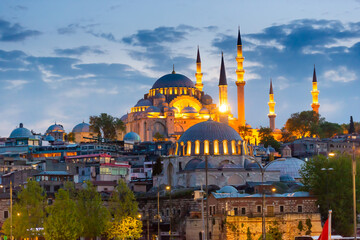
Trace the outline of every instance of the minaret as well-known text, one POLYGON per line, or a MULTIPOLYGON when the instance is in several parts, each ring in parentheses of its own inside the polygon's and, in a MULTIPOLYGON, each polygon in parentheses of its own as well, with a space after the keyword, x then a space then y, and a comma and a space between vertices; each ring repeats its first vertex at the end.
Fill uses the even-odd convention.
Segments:
POLYGON ((268 115, 269 119, 270 127, 274 132, 275 128, 275 120, 276 116, 275 111, 275 106, 276 102, 274 100, 274 95, 273 91, 272 80, 270 80, 270 84, 269 99, 268 106, 269 104, 269 113, 268 115))
POLYGON ((317 86, 317 80, 315 66, 314 64, 313 80, 312 83, 312 92, 311 90, 312 98, 312 102, 311 106, 314 112, 319 113, 319 109, 320 105, 318 99, 319 92, 317 86))
POLYGON ((204 90, 203 89, 203 85, 202 80, 203 73, 201 71, 201 61, 200 57, 199 46, 197 52, 196 69, 196 74, 195 72, 196 82, 195 87, 200 91, 204 90))
POLYGON ((236 68, 237 79, 236 83, 237 89, 238 112, 238 120, 240 124, 240 126, 245 126, 246 122, 245 121, 245 104, 244 87, 246 83, 244 80, 244 74, 245 72, 243 68, 243 64, 244 58, 242 52, 242 42, 241 40, 240 27, 238 31, 237 50, 237 55, 236 59, 237 63, 237 70, 236 68))
POLYGON ((223 53, 222 54, 221 65, 219 81, 219 101, 220 103, 219 108, 221 112, 227 112, 228 110, 228 105, 227 86, 227 82, 225 68, 224 64, 223 53))

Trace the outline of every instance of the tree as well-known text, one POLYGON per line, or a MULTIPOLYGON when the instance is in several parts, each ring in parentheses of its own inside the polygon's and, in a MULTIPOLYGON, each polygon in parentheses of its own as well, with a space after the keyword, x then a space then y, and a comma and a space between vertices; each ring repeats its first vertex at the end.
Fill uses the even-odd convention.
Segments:
POLYGON ((251 128, 250 128, 246 126, 241 126, 238 128, 239 134, 244 141, 246 142, 252 137, 252 133, 251 128))
POLYGON ((286 143, 294 141, 296 138, 296 137, 292 135, 292 133, 286 130, 287 129, 283 127, 281 130, 281 142, 286 143))
POLYGON ((69 132, 69 133, 65 135, 65 141, 70 142, 75 142, 75 136, 73 132, 69 132))
POLYGON ((332 137, 337 134, 341 134, 342 133, 342 129, 341 125, 337 124, 338 123, 333 123, 325 121, 319 124, 320 131, 319 132, 319 136, 322 138, 328 138, 332 137))
MULTIPOLYGON (((22 186, 20 193, 19 192, 17 201, 14 205, 12 217, 13 235, 15 239, 20 238, 33 238, 43 236, 43 232, 38 230, 43 227, 43 222, 45 215, 44 209, 45 205, 46 194, 42 188, 37 182, 33 180, 29 180, 26 187, 22 186)), ((3 230, 6 235, 10 235, 10 217, 4 222, 3 230)))
POLYGON ((105 229, 106 225, 109 220, 110 216, 107 208, 103 205, 102 201, 101 196, 96 190, 92 183, 88 181, 85 188, 79 191, 77 197, 77 204, 79 215, 79 223, 82 229, 81 236, 89 238, 94 238, 101 235, 101 234, 105 229))
POLYGON ((141 237, 142 229, 142 222, 139 220, 135 218, 131 217, 128 216, 119 221, 115 221, 109 222, 106 232, 109 239, 138 239, 141 237))
POLYGON ((312 226, 311 219, 309 218, 307 218, 305 223, 307 228, 306 231, 305 235, 306 234, 307 235, 311 235, 312 230, 311 232, 312 226))
POLYGON ((301 235, 301 233, 304 229, 304 227, 302 221, 299 221, 298 226, 297 227, 299 231, 299 235, 301 235))
POLYGON ((251 237, 252 233, 251 235, 250 227, 247 228, 246 238, 247 236, 246 240, 252 240, 252 235, 251 237))
POLYGON ((275 139, 272 134, 272 129, 270 128, 264 127, 260 127, 259 131, 260 144, 262 144, 265 146, 263 147, 268 147, 269 145, 273 147, 278 153, 280 149, 280 143, 276 140, 275 139))
POLYGON ((55 196, 55 201, 53 205, 47 207, 48 216, 45 220, 44 224, 45 238, 51 240, 62 240, 64 239, 75 240, 79 237, 82 230, 81 226, 82 225, 78 224, 79 219, 79 215, 77 211, 77 207, 75 201, 70 198, 69 192, 63 189, 59 189, 55 196))
POLYGON ((126 217, 131 217, 136 218, 138 214, 138 204, 134 195, 132 191, 129 189, 124 180, 119 180, 117 187, 115 188, 109 201, 109 209, 111 214, 114 218, 115 222, 126 217))
POLYGON ((348 133, 351 134, 355 133, 355 126, 353 121, 353 117, 351 115, 350 117, 350 121, 348 133))
MULTIPOLYGON (((333 212, 332 217, 333 218, 332 225, 336 233, 342 235, 351 235, 353 228, 352 216, 353 212, 352 205, 352 160, 349 155, 337 153, 335 157, 329 158, 320 155, 306 162, 301 171, 302 181, 305 191, 311 191, 317 198, 323 220, 327 218, 329 208, 331 208, 333 212), (324 171, 320 169, 328 169, 330 168, 334 169, 331 171, 324 171)), ((356 177, 356 192, 359 193, 360 189, 360 178, 359 173, 356 177)), ((358 172, 360 171, 360 159, 356 158, 358 172)), ((357 209, 359 212, 359 204, 357 209)))
POLYGON ((156 176, 162 173, 162 163, 160 155, 156 160, 155 164, 153 166, 153 176, 156 176))
POLYGON ((118 118, 112 116, 105 113, 102 113, 98 116, 90 116, 90 128, 92 132, 96 133, 99 137, 107 139, 116 139, 117 133, 117 131, 124 131, 125 129, 124 123, 118 118))
POLYGON ((164 135, 158 132, 156 132, 153 137, 155 140, 156 141, 163 141, 165 139, 164 135))
POLYGON ((322 119, 319 114, 314 111, 302 111, 304 112, 296 113, 292 114, 291 116, 287 121, 285 125, 286 130, 298 137, 316 136, 318 135, 320 130, 318 125, 324 121, 323 117, 322 119))

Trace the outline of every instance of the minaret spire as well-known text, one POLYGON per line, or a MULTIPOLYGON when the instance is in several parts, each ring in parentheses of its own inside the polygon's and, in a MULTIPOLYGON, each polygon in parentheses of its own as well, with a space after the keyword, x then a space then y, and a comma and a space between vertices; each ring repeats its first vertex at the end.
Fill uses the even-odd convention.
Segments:
POLYGON ((276 102, 274 100, 274 96, 272 83, 272 79, 270 79, 270 83, 269 98, 269 103, 268 101, 269 108, 269 115, 268 113, 269 121, 269 126, 274 132, 275 128, 275 120, 276 116, 275 111, 275 106, 276 102))
POLYGON ((312 83, 312 92, 311 90, 312 98, 312 102, 311 106, 314 112, 319 113, 319 109, 320 105, 318 99, 319 92, 317 86, 317 80, 315 66, 314 64, 313 78, 312 83))
POLYGON ((201 60, 200 56, 199 45, 197 51, 196 70, 195 76, 196 78, 196 82, 195 87, 200 91, 204 90, 203 89, 203 85, 202 80, 203 73, 201 71, 201 60))
POLYGON ((221 63, 220 71, 219 84, 219 102, 220 118, 220 122, 227 123, 228 123, 228 114, 229 110, 228 103, 228 98, 227 87, 228 87, 227 83, 225 67, 223 54, 222 52, 221 63))
POLYGON ((237 58, 236 56, 237 66, 236 72, 237 78, 236 84, 237 88, 238 114, 238 119, 240 126, 245 126, 246 123, 245 118, 245 104, 244 87, 246 83, 244 80, 244 74, 245 72, 243 68, 243 63, 244 59, 242 51, 242 41, 241 39, 240 26, 238 30, 237 49, 237 58))

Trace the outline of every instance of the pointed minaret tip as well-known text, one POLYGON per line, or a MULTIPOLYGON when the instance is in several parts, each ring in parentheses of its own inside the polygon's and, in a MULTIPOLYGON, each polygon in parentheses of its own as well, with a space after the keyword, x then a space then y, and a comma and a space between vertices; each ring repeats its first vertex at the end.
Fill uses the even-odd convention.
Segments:
POLYGON ((241 35, 240 31, 240 27, 239 25, 238 32, 238 37, 237 44, 238 46, 242 45, 241 35))
POLYGON ((222 53, 221 63, 220 76, 219 81, 219 85, 227 85, 227 82, 225 68, 224 62, 223 51, 222 53))
POLYGON ((197 58, 196 63, 201 63, 200 52, 199 51, 199 47, 198 45, 197 54, 197 58))
POLYGON ((269 94, 273 94, 273 88, 272 83, 272 79, 270 79, 270 89, 269 94))
POLYGON ((317 82, 316 72, 315 68, 315 64, 314 63, 314 68, 313 77, 313 81, 311 82, 317 82))
POLYGON ((173 65, 173 69, 172 74, 173 74, 177 73, 175 72, 174 63, 173 65))

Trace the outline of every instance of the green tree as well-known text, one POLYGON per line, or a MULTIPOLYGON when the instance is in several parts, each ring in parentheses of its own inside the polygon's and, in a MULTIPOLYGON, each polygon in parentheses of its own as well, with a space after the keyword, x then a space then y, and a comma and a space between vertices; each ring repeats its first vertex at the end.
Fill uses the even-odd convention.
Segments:
POLYGON ((55 196, 55 201, 53 205, 47 207, 48 216, 45 220, 44 224, 45 238, 51 240, 61 240, 66 239, 71 240, 75 240, 79 237, 82 231, 81 226, 78 222, 80 220, 75 201, 70 198, 69 192, 61 188, 55 196))
POLYGON ((130 217, 129 216, 124 218, 119 221, 115 221, 109 222, 106 232, 109 239, 123 240, 124 239, 138 239, 141 237, 142 229, 142 222, 136 218, 130 217))
POLYGON ((241 137, 245 142, 248 142, 249 138, 250 140, 252 136, 252 133, 251 128, 250 128, 246 126, 241 126, 238 128, 239 134, 241 137))
POLYGON ((164 135, 158 132, 156 132, 153 137, 155 141, 164 141, 165 138, 164 135))
POLYGON ((70 142, 74 142, 75 140, 75 136, 73 132, 69 132, 69 133, 65 135, 65 141, 70 142))
POLYGON ((250 227, 247 228, 246 238, 247 236, 246 240, 252 240, 252 235, 250 229, 250 227))
POLYGON ((350 134, 355 133, 355 126, 353 121, 353 117, 351 115, 350 117, 350 121, 348 133, 350 134))
POLYGON ((119 180, 117 187, 115 188, 109 201, 109 209, 111 214, 114 218, 115 221, 122 219, 126 217, 131 217, 136 218, 138 214, 138 204, 135 197, 133 193, 128 187, 125 181, 123 180, 119 180))
POLYGON ((89 119, 90 126, 90 130, 98 135, 98 137, 104 138, 107 139, 116 139, 117 135, 117 131, 125 131, 125 126, 123 122, 118 118, 112 116, 105 113, 102 113, 98 116, 90 116, 90 121, 89 119))
MULTIPOLYGON (((43 189, 37 182, 33 180, 29 180, 25 188, 23 185, 20 192, 19 191, 17 202, 14 204, 12 217, 13 235, 15 239, 20 238, 33 238, 43 236, 43 232, 38 230, 42 228, 45 215, 44 211, 46 195, 43 189)), ((10 217, 5 222, 3 226, 3 231, 6 235, 10 235, 10 217)))
POLYGON ((320 131, 319 129, 319 136, 322 138, 328 138, 332 137, 337 134, 341 134, 343 131, 341 125, 337 124, 338 123, 333 123, 325 121, 319 124, 320 131))
MULTIPOLYGON (((353 212, 352 205, 352 160, 349 155, 337 153, 335 157, 329 158, 320 155, 306 162, 301 171, 302 181, 305 191, 310 191, 318 198, 317 202, 320 207, 320 212, 324 221, 328 215, 328 209, 331 208, 333 212, 332 217, 333 218, 332 225, 334 230, 338 234, 347 236, 352 234, 353 227, 352 216, 353 212), (334 169, 331 171, 325 171, 320 169, 328 169, 330 168, 334 169)), ((359 173, 356 177, 356 191, 359 198, 360 185, 359 183, 360 179, 359 173)), ((358 173, 360 170, 360 159, 356 158, 358 173)))
POLYGON ((153 166, 153 175, 156 176, 162 173, 162 161, 160 155, 156 160, 155 164, 153 166))
POLYGON ((277 152, 279 152, 281 144, 276 140, 275 139, 272 134, 272 129, 270 128, 264 127, 260 127, 259 131, 260 144, 262 144, 265 146, 263 147, 268 147, 269 145, 273 147, 277 152))
POLYGON ((309 235, 311 235, 312 230, 311 232, 312 226, 311 219, 309 218, 307 218, 305 223, 306 225, 306 233, 304 234, 309 235))
POLYGON ((297 113, 293 113, 289 119, 287 121, 285 125, 286 130, 298 137, 316 136, 318 135, 320 131, 319 124, 323 122, 325 118, 321 118, 319 114, 314 111, 302 111, 304 112, 297 113))
POLYGON ((77 204, 79 216, 79 223, 82 229, 81 236, 93 239, 94 238, 101 235, 101 234, 105 229, 106 225, 109 220, 110 216, 107 208, 103 205, 102 201, 101 196, 96 190, 92 183, 88 181, 85 188, 80 190, 77 195, 77 204))
POLYGON ((297 227, 299 231, 299 235, 301 235, 301 233, 304 229, 304 227, 302 221, 299 221, 298 226, 297 227))
POLYGON ((292 133, 286 130, 287 129, 283 127, 281 130, 281 142, 286 143, 294 141, 296 138, 292 133))

